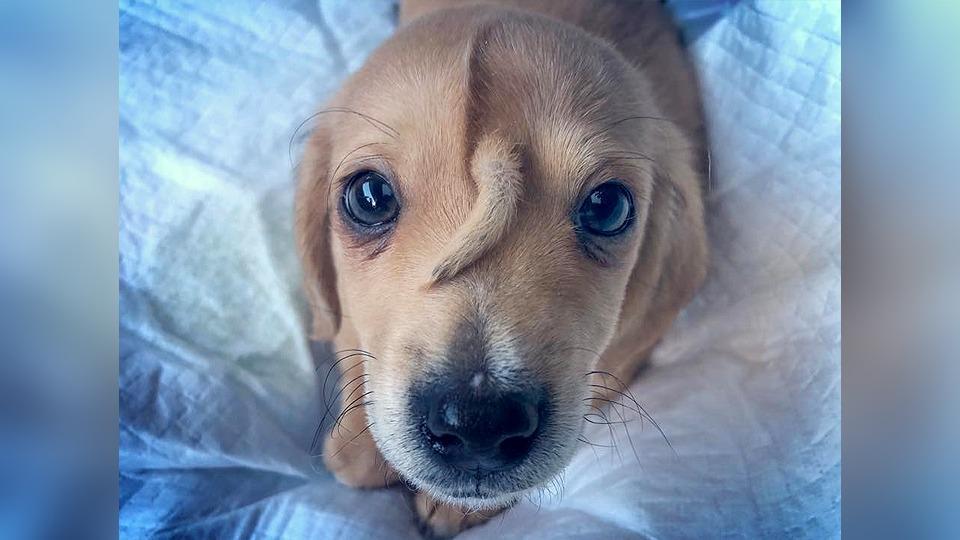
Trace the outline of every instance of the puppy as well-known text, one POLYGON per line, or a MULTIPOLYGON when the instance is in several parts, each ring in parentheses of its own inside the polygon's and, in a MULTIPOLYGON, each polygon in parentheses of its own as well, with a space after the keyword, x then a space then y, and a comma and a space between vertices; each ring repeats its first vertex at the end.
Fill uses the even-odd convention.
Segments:
POLYGON ((422 1, 403 2, 400 30, 371 56, 320 112, 303 161, 296 205, 296 227, 316 339, 332 340, 339 355, 341 416, 323 445, 325 464, 341 482, 354 487, 380 487, 401 479, 418 489, 414 506, 422 523, 432 535, 448 536, 484 520, 555 477, 573 455, 587 412, 617 398, 704 278, 708 256, 703 217, 706 146, 696 82, 673 27, 658 2, 598 0, 422 1))

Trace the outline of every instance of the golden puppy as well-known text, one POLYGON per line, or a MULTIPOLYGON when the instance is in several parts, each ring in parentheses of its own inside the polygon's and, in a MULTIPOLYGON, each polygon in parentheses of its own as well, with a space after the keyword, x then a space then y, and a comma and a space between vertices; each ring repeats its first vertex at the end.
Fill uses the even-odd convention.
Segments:
POLYGON ((403 3, 400 31, 381 46, 320 113, 303 162, 297 202, 297 232, 317 339, 334 340, 341 370, 341 417, 324 444, 325 463, 341 482, 355 487, 380 487, 401 477, 418 489, 415 508, 430 533, 448 536, 482 520, 557 476, 573 454, 588 410, 618 396, 704 278, 707 258, 702 199, 706 153, 696 81, 660 3, 600 0, 465 2, 435 0, 403 3))

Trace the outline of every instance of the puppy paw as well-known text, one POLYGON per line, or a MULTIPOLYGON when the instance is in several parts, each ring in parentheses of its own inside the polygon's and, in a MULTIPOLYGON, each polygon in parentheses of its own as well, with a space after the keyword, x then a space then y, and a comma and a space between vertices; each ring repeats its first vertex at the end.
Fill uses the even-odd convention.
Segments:
POLYGON ((422 534, 428 538, 441 539, 450 538, 471 527, 484 523, 492 517, 503 511, 503 509, 495 510, 469 511, 438 501, 428 494, 418 491, 414 500, 419 526, 422 534))
POLYGON ((358 435, 334 428, 325 440, 323 454, 325 464, 339 482, 354 488, 384 488, 396 483, 400 479, 394 470, 381 454, 368 430, 362 432, 358 435))

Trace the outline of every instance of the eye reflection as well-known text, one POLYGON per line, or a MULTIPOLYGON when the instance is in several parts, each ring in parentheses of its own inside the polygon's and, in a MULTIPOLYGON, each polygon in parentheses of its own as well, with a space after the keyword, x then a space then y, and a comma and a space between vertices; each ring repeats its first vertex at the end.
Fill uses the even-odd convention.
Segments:
POLYGON ((367 227, 382 225, 395 219, 399 211, 399 205, 392 186, 384 176, 374 171, 361 171, 353 176, 343 193, 343 203, 348 217, 357 224, 367 227))
POLYGON ((579 225, 588 233, 600 236, 612 236, 617 235, 625 231, 633 220, 634 210, 633 199, 628 189, 619 180, 610 180, 594 188, 583 201, 578 211, 579 225))

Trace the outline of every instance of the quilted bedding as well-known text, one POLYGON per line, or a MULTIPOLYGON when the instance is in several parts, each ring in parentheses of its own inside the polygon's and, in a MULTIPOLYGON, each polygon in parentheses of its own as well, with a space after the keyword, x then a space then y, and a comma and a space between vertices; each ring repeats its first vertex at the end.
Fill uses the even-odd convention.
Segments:
MULTIPOLYGON (((140 2, 120 1, 121 212, 120 223, 121 352, 120 367, 120 530, 123 537, 310 538, 417 538, 402 489, 359 492, 341 486, 309 456, 309 446, 323 405, 314 363, 330 361, 308 345, 304 332, 306 313, 292 241, 293 168, 303 136, 294 129, 393 28, 390 0, 140 2)), ((705 28, 699 18, 691 49, 702 79, 712 142, 712 187, 707 200, 713 264, 707 283, 654 354, 654 366, 630 388, 661 425, 674 450, 649 423, 632 422, 613 432, 593 425, 586 437, 599 447, 583 446, 567 469, 562 493, 545 491, 462 537, 585 538, 827 538, 840 536, 840 3, 745 1, 724 3, 720 18, 705 28)), ((682 19, 692 2, 673 2, 682 19)))

